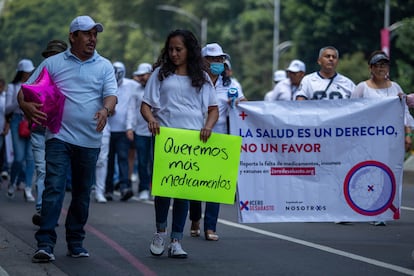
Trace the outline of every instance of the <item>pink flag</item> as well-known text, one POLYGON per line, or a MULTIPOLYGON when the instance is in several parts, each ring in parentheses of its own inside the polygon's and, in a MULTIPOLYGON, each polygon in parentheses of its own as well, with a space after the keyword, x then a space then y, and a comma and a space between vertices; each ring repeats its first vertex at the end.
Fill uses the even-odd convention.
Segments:
POLYGON ((51 78, 45 66, 38 77, 34 83, 29 85, 25 84, 22 85, 22 90, 24 97, 25 101, 30 102, 34 102, 43 104, 41 111, 47 114, 47 118, 46 122, 42 122, 42 125, 46 126, 53 133, 57 133, 61 126, 65 97, 59 90, 51 78))

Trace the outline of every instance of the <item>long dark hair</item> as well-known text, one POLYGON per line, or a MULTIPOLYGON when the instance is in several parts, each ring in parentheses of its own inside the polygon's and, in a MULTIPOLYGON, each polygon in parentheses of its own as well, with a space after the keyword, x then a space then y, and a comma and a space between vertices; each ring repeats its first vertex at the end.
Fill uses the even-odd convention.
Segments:
POLYGON ((165 42, 164 48, 162 49, 157 61, 154 65, 154 68, 161 67, 157 78, 161 81, 174 73, 176 69, 176 65, 174 65, 169 56, 168 49, 170 40, 174 37, 179 36, 181 37, 185 46, 187 50, 187 71, 193 87, 201 88, 204 83, 208 82, 208 81, 204 72, 205 68, 201 54, 201 48, 199 42, 191 31, 178 29, 179 30, 172 31, 168 36, 165 42))
POLYGON ((21 71, 17 71, 11 83, 14 84, 18 84, 16 83, 22 82, 23 76, 23 74, 26 72, 21 71))

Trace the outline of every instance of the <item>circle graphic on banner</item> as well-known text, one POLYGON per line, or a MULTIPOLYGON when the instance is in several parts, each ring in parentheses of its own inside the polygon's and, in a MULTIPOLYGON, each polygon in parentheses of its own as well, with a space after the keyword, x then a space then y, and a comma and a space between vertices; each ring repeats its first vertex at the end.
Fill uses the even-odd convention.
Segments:
POLYGON ((389 167, 381 162, 371 160, 359 163, 352 168, 347 174, 344 183, 344 196, 349 206, 355 211, 360 214, 368 216, 375 216, 384 212, 390 208, 394 213, 394 219, 399 219, 399 211, 393 204, 396 191, 396 183, 394 174, 389 167))

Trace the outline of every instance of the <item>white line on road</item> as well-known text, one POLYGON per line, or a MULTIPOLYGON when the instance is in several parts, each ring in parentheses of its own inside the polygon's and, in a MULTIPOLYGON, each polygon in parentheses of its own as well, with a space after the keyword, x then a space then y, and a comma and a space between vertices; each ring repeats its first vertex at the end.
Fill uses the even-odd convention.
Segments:
MULTIPOLYGON (((344 251, 325 246, 310 242, 279 234, 259 229, 249 226, 221 219, 219 219, 218 222, 225 225, 249 231, 267 236, 272 237, 291 242, 313 248, 333 254, 345 257, 377 266, 392 270, 409 275, 414 275, 414 270, 412 270, 402 267, 380 261, 362 256, 344 251)), ((409 208, 413 211, 414 211, 414 208, 409 208)))
MULTIPOLYGON (((271 232, 264 230, 241 224, 222 219, 218 219, 218 222, 225 225, 241 229, 263 235, 287 241, 291 242, 316 249, 323 251, 352 259, 358 261, 363 262, 380 267, 392 270, 409 275, 414 275, 414 270, 408 269, 404 267, 399 266, 387 263, 359 255, 336 249, 327 246, 321 245, 303 240, 271 232)), ((414 211, 414 208, 401 206, 401 210, 402 209, 410 211, 414 211)), ((144 201, 148 204, 153 204, 153 201, 144 201)))

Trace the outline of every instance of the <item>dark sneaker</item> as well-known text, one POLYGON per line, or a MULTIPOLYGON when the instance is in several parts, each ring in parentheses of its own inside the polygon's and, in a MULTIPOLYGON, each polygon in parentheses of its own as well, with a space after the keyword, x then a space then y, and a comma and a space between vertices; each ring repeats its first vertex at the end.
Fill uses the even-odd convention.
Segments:
POLYGON ((47 263, 55 260, 55 256, 54 255, 51 251, 50 249, 40 249, 36 251, 32 258, 32 262, 35 263, 47 263))
POLYGON ((121 194, 121 201, 126 201, 130 199, 133 195, 133 194, 132 190, 128 189, 124 190, 121 194))
POLYGON ((85 248, 81 247, 78 247, 74 248, 68 249, 67 256, 73 257, 74 258, 78 258, 89 257, 89 253, 88 252, 85 248))
POLYGON ((108 201, 113 201, 113 194, 111 193, 105 193, 105 199, 108 201))

